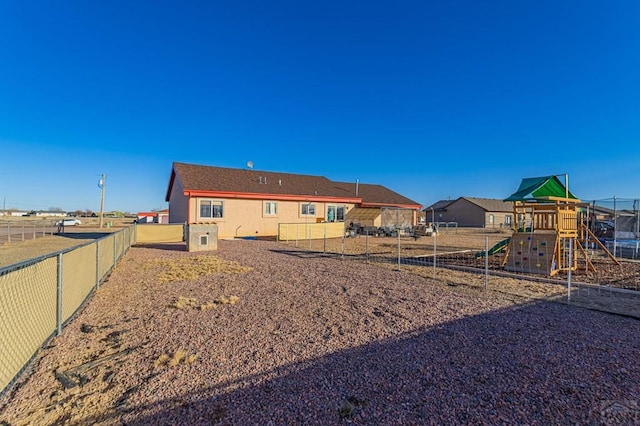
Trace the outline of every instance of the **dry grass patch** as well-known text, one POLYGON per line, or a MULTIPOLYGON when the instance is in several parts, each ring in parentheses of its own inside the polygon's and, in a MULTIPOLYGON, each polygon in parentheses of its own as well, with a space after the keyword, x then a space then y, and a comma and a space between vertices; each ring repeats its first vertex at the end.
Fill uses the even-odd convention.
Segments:
POLYGON ((223 260, 213 256, 205 255, 197 255, 199 256, 183 257, 172 259, 153 259, 144 264, 143 269, 148 270, 157 271, 157 278, 160 282, 165 283, 195 280, 204 276, 223 273, 228 274, 234 274, 245 273, 253 269, 251 268, 242 266, 235 262, 223 260))
POLYGON ((189 298, 181 296, 179 296, 170 306, 175 308, 178 309, 183 309, 187 307, 193 307, 197 306, 197 300, 194 298, 189 298))
POLYGON ((154 365, 156 368, 164 366, 173 367, 177 366, 181 364, 186 365, 192 364, 197 359, 197 355, 193 354, 189 354, 183 350, 178 350, 172 355, 166 354, 162 354, 155 360, 154 365))
POLYGON ((202 311, 215 308, 219 305, 234 305, 238 302, 240 298, 234 295, 228 296, 230 297, 222 296, 218 297, 212 301, 209 301, 203 304, 199 304, 196 298, 190 298, 182 296, 179 296, 170 306, 178 309, 182 309, 190 307, 198 309, 202 311))

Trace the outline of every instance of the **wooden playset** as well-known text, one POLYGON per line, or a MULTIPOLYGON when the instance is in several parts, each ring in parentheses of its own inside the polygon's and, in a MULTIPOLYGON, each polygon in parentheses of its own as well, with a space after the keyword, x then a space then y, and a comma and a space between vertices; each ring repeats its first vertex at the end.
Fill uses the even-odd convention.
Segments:
POLYGON ((514 201, 514 231, 508 243, 502 263, 503 268, 509 271, 531 273, 552 276, 561 272, 574 271, 580 267, 592 271, 596 270, 589 257, 586 248, 589 243, 597 244, 615 263, 619 264, 617 260, 591 232, 586 224, 585 205, 568 191, 568 178, 565 174, 565 185, 555 176, 523 179, 519 189, 504 201, 514 201))

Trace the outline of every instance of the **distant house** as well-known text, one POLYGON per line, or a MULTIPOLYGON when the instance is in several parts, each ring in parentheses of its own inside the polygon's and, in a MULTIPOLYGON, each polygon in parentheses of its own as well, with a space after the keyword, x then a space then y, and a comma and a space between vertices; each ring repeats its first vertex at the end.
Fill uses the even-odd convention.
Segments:
POLYGON ((63 217, 67 216, 67 212, 53 211, 37 211, 35 215, 38 217, 63 217))
POLYGON ((137 223, 156 223, 156 219, 157 215, 156 212, 138 212, 136 217, 137 223))
POLYGON ((136 216, 137 223, 154 223, 165 224, 169 223, 169 213, 168 209, 163 209, 165 210, 161 210, 149 212, 138 212, 136 216))
POLYGON ((441 200, 426 208, 427 222, 455 222, 461 227, 509 228, 513 225, 513 203, 496 199, 467 197, 460 197, 455 200, 441 200))
POLYGON ((27 211, 13 210, 4 210, 0 212, 0 216, 7 216, 18 217, 27 216, 28 212, 27 211))
POLYGON ((322 176, 317 176, 217 167, 179 163, 174 162, 165 199, 169 202, 169 223, 217 223, 219 238, 249 236, 276 236, 279 223, 357 222, 363 225, 383 226, 386 221, 408 221, 411 226, 415 225, 420 204, 381 185, 338 182, 332 181, 322 176))
POLYGON ((156 213, 156 222, 162 224, 168 224, 169 222, 169 211, 168 209, 164 209, 162 210, 158 210, 156 213))
POLYGON ((426 220, 426 222, 430 223, 437 222, 447 222, 446 217, 446 206, 452 202, 451 200, 440 200, 424 209, 426 220))

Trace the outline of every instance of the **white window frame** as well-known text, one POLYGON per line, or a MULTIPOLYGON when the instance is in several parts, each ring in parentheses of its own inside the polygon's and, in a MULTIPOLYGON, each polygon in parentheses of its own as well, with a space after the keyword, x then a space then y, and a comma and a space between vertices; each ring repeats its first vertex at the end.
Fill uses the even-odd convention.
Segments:
POLYGON ((312 202, 310 203, 301 203, 300 206, 300 215, 304 217, 315 217, 316 213, 316 204, 312 202))
POLYGON ((264 201, 263 204, 263 215, 267 217, 276 217, 278 214, 278 205, 277 201, 264 201))
POLYGON ((347 210, 346 205, 342 204, 339 205, 333 204, 329 205, 327 205, 326 210, 326 217, 328 222, 344 222, 346 217, 346 214, 347 210), (332 219, 329 218, 329 209, 334 207, 335 211, 335 217, 332 219), (338 211, 341 207, 343 211, 343 215, 342 219, 338 219, 338 211))
POLYGON ((207 199, 201 198, 203 199, 198 199, 197 207, 197 211, 198 219, 202 219, 207 220, 216 219, 220 220, 224 219, 224 201, 217 199, 207 199), (211 216, 202 216, 202 210, 203 204, 205 204, 208 203, 211 210, 211 216), (216 216, 214 206, 219 206, 220 206, 219 211, 220 209, 220 216, 216 216))

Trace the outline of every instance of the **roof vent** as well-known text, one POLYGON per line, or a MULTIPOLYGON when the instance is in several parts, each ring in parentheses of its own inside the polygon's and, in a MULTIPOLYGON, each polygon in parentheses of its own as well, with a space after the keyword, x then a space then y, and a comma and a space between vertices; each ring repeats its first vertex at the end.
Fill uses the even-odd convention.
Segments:
POLYGON ((280 178, 278 181, 278 185, 281 186, 282 185, 282 181, 280 178))
POLYGON ((314 190, 314 195, 318 195, 317 189, 315 192, 314 190))
POLYGON ((260 176, 259 179, 259 184, 263 184, 262 180, 262 176, 260 176))

